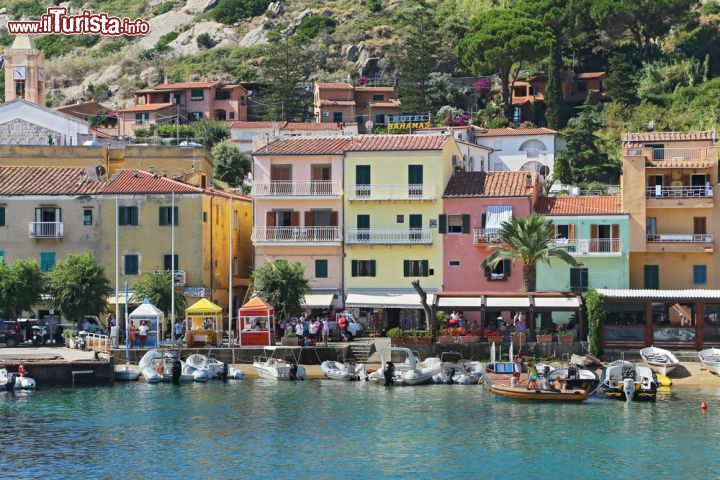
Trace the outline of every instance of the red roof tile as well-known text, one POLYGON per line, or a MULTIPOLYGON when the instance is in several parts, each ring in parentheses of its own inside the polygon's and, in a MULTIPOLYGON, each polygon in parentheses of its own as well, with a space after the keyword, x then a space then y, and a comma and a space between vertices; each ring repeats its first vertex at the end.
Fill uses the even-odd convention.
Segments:
POLYGON ((575 75, 575 79, 587 79, 600 78, 606 75, 606 72, 582 72, 584 73, 579 73, 575 75))
POLYGON ((393 92, 395 91, 395 87, 389 86, 359 86, 354 88, 357 91, 373 92, 371 91, 384 92, 393 92))
POLYGON ((513 128, 505 127, 507 128, 485 129, 477 132, 476 136, 486 137, 501 136, 510 136, 533 135, 558 134, 558 132, 554 130, 546 128, 513 128))
POLYGON ((349 83, 345 82, 340 82, 336 83, 316 83, 316 87, 326 89, 353 89, 353 85, 349 83))
POLYGON ((711 160, 672 160, 664 160, 656 161, 650 160, 646 161, 646 168, 711 168, 716 164, 711 160))
POLYGON ((128 107, 119 112, 138 112, 155 111, 175 106, 171 103, 151 103, 149 104, 141 104, 128 107))
POLYGON ((168 83, 164 83, 156 86, 155 89, 159 90, 172 89, 203 88, 210 88, 218 85, 222 85, 222 82, 216 81, 211 81, 207 82, 202 81, 198 82, 188 82, 168 83))
POLYGON ((0 195, 69 195, 101 193, 106 184, 99 181, 88 181, 85 168, 69 167, 0 167, 0 195))
POLYGON ((250 129, 257 128, 273 128, 273 124, 276 124, 279 128, 287 122, 281 121, 282 122, 260 121, 233 121, 228 123, 229 128, 246 128, 250 129))
POLYGON ((288 122, 280 128, 286 130, 341 130, 340 124, 336 123, 327 122, 317 123, 308 123, 292 122, 288 122))
POLYGON ((370 101, 369 104, 370 107, 385 108, 398 108, 400 105, 400 101, 395 99, 390 99, 386 101, 370 101))
POLYGON ((355 101, 353 100, 338 100, 320 99, 320 105, 330 105, 330 106, 334 105, 341 106, 350 106, 355 105, 355 101))
POLYGON ((570 197, 562 196, 560 197, 540 197, 537 202, 535 208, 536 212, 543 215, 555 215, 559 216, 568 215, 613 215, 622 214, 621 196, 590 196, 570 197))
POLYGON ((492 197, 506 197, 531 196, 533 187, 527 187, 527 176, 532 175, 534 185, 538 181, 536 173, 503 171, 496 171, 492 172, 456 172, 449 181, 443 196, 447 198, 492 197))
POLYGON ((388 151, 411 150, 438 150, 442 149, 450 137, 449 135, 440 135, 430 134, 424 135, 403 134, 399 135, 359 135, 351 138, 347 151, 388 151))
POLYGON ((109 194, 140 193, 202 193, 202 189, 164 177, 137 170, 122 170, 110 180, 102 193, 109 194))
POLYGON ((717 131, 698 131, 694 132, 655 132, 633 133, 622 134, 622 142, 643 142, 666 141, 683 141, 702 140, 715 142, 717 139, 717 131))
POLYGON ((324 137, 306 137, 304 138, 297 138, 277 140, 258 150, 253 154, 295 154, 300 155, 323 154, 342 154, 346 149, 350 141, 344 137, 334 137, 330 138, 324 137))

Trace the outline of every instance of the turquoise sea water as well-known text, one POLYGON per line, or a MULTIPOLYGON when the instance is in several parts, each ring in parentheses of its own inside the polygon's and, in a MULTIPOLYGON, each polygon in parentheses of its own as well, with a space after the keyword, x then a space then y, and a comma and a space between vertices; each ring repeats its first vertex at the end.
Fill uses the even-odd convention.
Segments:
POLYGON ((599 399, 583 404, 538 405, 498 399, 479 386, 432 386, 387 388, 371 384, 322 381, 283 383, 261 380, 183 385, 117 384, 111 387, 92 388, 40 389, 34 392, 0 393, 0 411, 4 420, 0 435, 3 463, 2 478, 200 478, 323 479, 346 478, 564 478, 708 478, 720 476, 720 380, 717 388, 679 389, 659 396, 656 403, 628 403, 599 399), (706 414, 698 406, 703 399, 710 404, 706 414))

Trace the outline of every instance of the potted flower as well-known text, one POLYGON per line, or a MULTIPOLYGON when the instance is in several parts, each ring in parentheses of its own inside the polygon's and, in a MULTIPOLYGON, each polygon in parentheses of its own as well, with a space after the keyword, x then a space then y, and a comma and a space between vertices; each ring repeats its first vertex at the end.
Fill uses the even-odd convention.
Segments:
POLYGON ((442 343, 447 344, 454 343, 455 339, 452 335, 451 332, 452 329, 448 328, 443 328, 439 330, 438 343, 442 343))
POLYGON ((391 340, 391 345, 403 344, 405 338, 405 334, 402 329, 398 327, 395 327, 387 331, 387 335, 391 340))
POLYGON ((557 332, 558 342, 563 343, 572 343, 573 341, 573 332, 568 330, 560 330, 557 332))
POLYGON ((466 335, 458 337, 460 338, 460 343, 463 344, 471 344, 476 342, 477 338, 473 331, 469 331, 466 335))
POLYGON ((64 329, 62 333, 62 337, 63 337, 65 342, 65 346, 69 348, 74 348, 73 331, 74 330, 68 329, 64 329))
POLYGON ((285 333, 283 337, 281 339, 281 345, 284 346, 298 346, 299 337, 294 333, 290 332, 289 333, 285 333))
POLYGON ((485 334, 486 339, 490 343, 500 344, 501 345, 504 341, 504 337, 497 332, 497 331, 493 329, 489 329, 485 334))
POLYGON ((406 332, 405 343, 420 344, 430 344, 432 340, 431 336, 430 336, 429 332, 425 331, 415 331, 411 332, 406 332))
POLYGON ((553 339, 553 336, 551 332, 547 330, 543 329, 538 329, 536 335, 537 342, 542 343, 552 343, 553 339))
POLYGON ((511 340, 514 344, 527 343, 527 337, 526 333, 522 332, 516 332, 511 335, 511 340))

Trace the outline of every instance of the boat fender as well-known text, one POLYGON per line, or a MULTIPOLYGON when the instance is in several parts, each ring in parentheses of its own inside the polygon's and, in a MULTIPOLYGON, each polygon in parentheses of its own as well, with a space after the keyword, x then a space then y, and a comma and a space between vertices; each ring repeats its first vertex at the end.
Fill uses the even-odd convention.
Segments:
POLYGON ((8 373, 7 377, 7 381, 5 385, 5 389, 8 391, 14 391, 17 375, 18 374, 12 373, 8 373))
POLYGON ((700 405, 700 407, 702 410, 706 410, 708 407, 706 402, 704 401, 702 401, 700 405))
POLYGON ((292 380, 297 380, 297 376, 298 368, 297 364, 293 361, 292 363, 289 370, 289 379, 292 380))
POLYGON ((385 366, 383 370, 384 384, 385 386, 389 386, 393 384, 393 381, 395 373, 395 367, 393 362, 388 361, 385 366))
POLYGON ((173 362, 172 369, 172 383, 177 385, 181 382, 179 382, 182 371, 182 366, 180 360, 176 360, 173 362))
POLYGON ((223 382, 226 382, 228 377, 229 368, 227 363, 224 363, 223 366, 221 374, 221 378, 223 382))

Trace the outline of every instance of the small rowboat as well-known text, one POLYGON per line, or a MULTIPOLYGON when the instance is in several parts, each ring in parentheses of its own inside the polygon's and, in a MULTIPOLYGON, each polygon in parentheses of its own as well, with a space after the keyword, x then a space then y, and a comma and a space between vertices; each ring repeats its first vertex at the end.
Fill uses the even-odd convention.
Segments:
POLYGON ((678 360, 670 351, 652 346, 640 350, 641 357, 646 365, 655 372, 660 373, 666 376, 680 364, 678 360))
POLYGON ((567 402, 574 401, 581 402, 587 400, 588 396, 588 392, 584 390, 543 390, 537 389, 529 390, 525 387, 514 387, 503 385, 494 385, 489 389, 493 393, 508 398, 525 400, 540 401, 554 401, 567 402))
POLYGON ((716 375, 720 375, 720 348, 709 348, 699 352, 698 356, 702 365, 710 372, 716 375))

